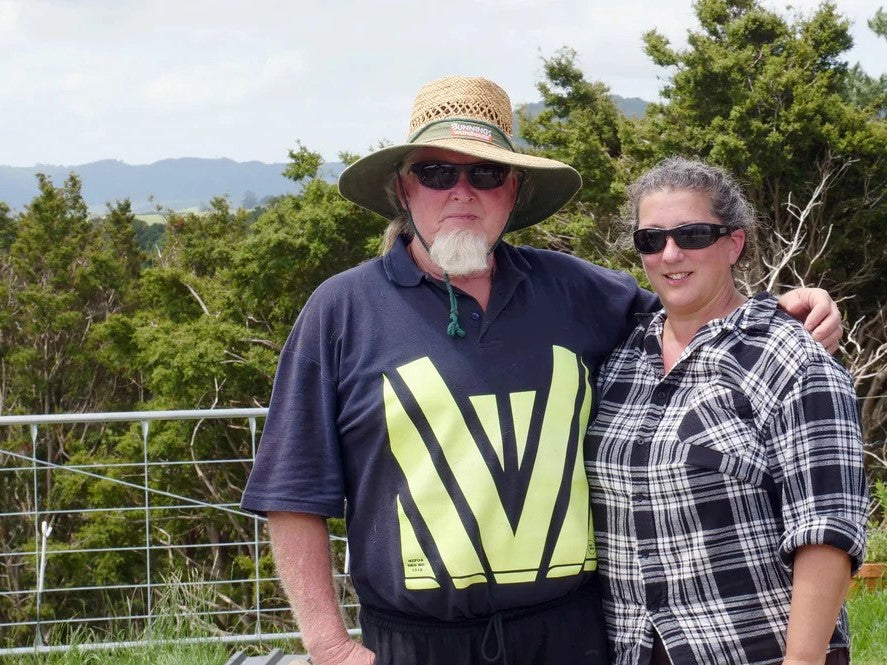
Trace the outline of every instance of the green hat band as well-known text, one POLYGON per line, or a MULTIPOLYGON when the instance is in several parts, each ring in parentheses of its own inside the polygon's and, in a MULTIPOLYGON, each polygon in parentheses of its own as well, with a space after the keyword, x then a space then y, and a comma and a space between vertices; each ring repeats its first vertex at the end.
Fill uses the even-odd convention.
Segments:
POLYGON ((475 140, 493 145, 515 152, 514 147, 509 137, 494 125, 472 119, 448 118, 431 122, 418 130, 408 138, 408 143, 424 143, 444 139, 452 139, 457 138, 475 140))

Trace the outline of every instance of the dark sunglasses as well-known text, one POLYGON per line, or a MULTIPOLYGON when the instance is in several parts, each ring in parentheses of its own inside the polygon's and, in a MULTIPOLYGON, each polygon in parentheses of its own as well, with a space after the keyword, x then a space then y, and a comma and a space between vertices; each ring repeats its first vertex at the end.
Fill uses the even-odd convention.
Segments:
POLYGON ((511 169, 508 165, 494 163, 458 164, 442 162, 420 162, 411 166, 410 171, 416 175, 423 186, 437 190, 447 190, 453 188, 457 183, 462 172, 466 173, 469 184, 475 189, 484 190, 494 189, 503 185, 511 169))
POLYGON ((725 225, 702 222, 692 222, 669 229, 653 228, 645 228, 637 229, 633 234, 634 245, 641 254, 654 254, 663 251, 668 237, 672 237, 679 248, 686 249, 700 249, 710 246, 716 242, 719 238, 730 235, 731 229, 725 225))

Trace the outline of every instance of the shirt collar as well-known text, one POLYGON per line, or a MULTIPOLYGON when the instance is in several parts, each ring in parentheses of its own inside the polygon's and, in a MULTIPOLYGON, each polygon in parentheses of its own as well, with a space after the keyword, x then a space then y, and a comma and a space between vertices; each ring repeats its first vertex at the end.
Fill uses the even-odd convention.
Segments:
MULTIPOLYGON (((700 330, 709 330, 712 335, 722 330, 754 331, 765 330, 769 327, 777 311, 778 303, 774 296, 767 292, 761 292, 748 300, 724 318, 717 319, 705 325, 700 330)), ((652 313, 642 313, 636 315, 640 324, 644 326, 648 332, 661 337, 662 328, 665 318, 665 310, 661 309, 652 313)))
POLYGON ((399 286, 410 287, 417 286, 421 281, 424 274, 414 262, 407 249, 409 238, 401 234, 395 241, 391 250, 384 255, 382 261, 388 279, 399 286))

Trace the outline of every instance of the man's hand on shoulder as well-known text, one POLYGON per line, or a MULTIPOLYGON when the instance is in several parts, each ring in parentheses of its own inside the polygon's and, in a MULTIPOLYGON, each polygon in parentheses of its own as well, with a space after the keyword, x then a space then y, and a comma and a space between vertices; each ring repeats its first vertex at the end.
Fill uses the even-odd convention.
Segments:
POLYGON ((826 290, 819 288, 796 288, 786 293, 779 298, 779 306, 790 315, 803 323, 806 330, 811 334, 814 339, 822 344, 828 352, 833 354, 837 351, 843 332, 841 316, 836 304, 826 290))

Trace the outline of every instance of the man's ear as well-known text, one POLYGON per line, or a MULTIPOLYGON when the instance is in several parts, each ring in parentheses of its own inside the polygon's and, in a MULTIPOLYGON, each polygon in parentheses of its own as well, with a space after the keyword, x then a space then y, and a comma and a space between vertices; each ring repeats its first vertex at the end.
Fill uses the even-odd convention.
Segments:
POLYGON ((395 180, 395 184, 397 196, 399 202, 402 208, 405 209, 408 207, 409 200, 409 196, 405 186, 404 185, 402 177, 398 176, 395 180))

